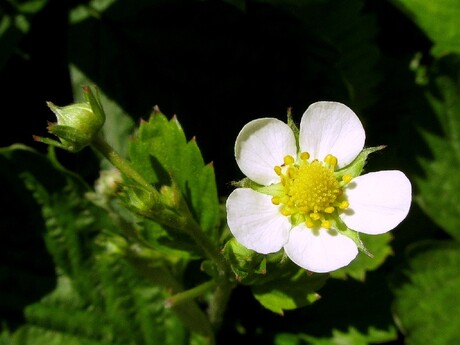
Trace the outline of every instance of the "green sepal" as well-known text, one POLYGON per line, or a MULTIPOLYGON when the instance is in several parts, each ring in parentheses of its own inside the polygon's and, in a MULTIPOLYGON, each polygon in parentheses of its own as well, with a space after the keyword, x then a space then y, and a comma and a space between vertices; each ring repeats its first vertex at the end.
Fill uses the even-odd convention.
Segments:
POLYGON ((376 147, 371 147, 363 149, 358 155, 351 163, 333 173, 337 179, 341 179, 343 176, 348 175, 355 177, 359 176, 362 172, 365 165, 367 161, 368 156, 372 153, 383 149, 387 146, 381 145, 376 147))
POLYGON ((74 153, 79 151, 88 145, 88 142, 90 142, 90 137, 84 133, 70 126, 50 124, 48 127, 48 131, 61 139, 60 145, 52 144, 53 140, 41 141, 42 142, 50 144, 74 153))
POLYGON ((372 258, 373 256, 367 249, 362 241, 358 232, 351 229, 347 227, 337 214, 336 213, 333 219, 332 218, 333 224, 333 228, 338 230, 341 234, 346 236, 353 240, 354 242, 357 246, 359 250, 360 250, 367 255, 372 258))
POLYGON ((266 271, 266 267, 265 256, 247 248, 240 244, 235 238, 231 238, 225 245, 223 250, 223 254, 227 259, 229 263, 237 281, 243 284, 249 285, 259 280, 261 276, 263 277, 266 271))
POLYGON ((232 182, 232 186, 236 188, 247 188, 256 189, 262 187, 264 187, 263 186, 253 181, 246 177, 239 181, 234 181, 232 182))
POLYGON ((291 108, 288 108, 287 113, 287 124, 291 129, 292 130, 294 135, 298 153, 300 151, 299 140, 299 132, 300 132, 298 127, 295 123, 292 117, 292 113, 291 108))
POLYGON ((95 116, 95 120, 99 121, 101 128, 104 123, 106 118, 100 99, 97 88, 95 89, 96 91, 96 96, 88 85, 83 87, 84 96, 86 100, 89 104, 93 113, 95 116))

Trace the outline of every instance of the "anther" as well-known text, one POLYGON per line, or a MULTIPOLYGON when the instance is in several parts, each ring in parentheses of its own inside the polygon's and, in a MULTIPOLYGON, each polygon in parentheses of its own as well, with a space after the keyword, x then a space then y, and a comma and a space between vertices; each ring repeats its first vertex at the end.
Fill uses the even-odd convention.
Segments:
POLYGON ((271 200, 274 205, 279 205, 281 202, 281 198, 278 196, 274 196, 271 200))
POLYGON ((331 206, 327 207, 324 209, 324 213, 325 212, 329 214, 332 214, 334 212, 335 208, 331 206))
POLYGON ((331 222, 328 220, 324 220, 321 224, 322 227, 328 229, 331 227, 331 222))
POLYGON ((288 155, 287 154, 284 158, 284 164, 286 165, 290 165, 294 163, 294 158, 292 156, 288 155))
POLYGON ((339 208, 343 210, 344 209, 348 208, 349 206, 349 202, 347 201, 342 201, 339 206, 339 208))
POLYGON ((310 216, 310 218, 314 220, 318 220, 320 219, 320 215, 317 213, 311 213, 310 216))
POLYGON ((305 223, 305 224, 308 228, 312 228, 314 227, 314 223, 310 220, 307 220, 305 223))
POLYGON ((292 214, 291 210, 287 209, 289 208, 284 207, 281 209, 281 213, 285 216, 290 216, 292 214))
POLYGON ((350 174, 347 174, 342 177, 342 181, 346 184, 348 184, 353 178, 354 177, 350 174))
POLYGON ((275 173, 279 176, 281 175, 282 171, 281 167, 279 166, 275 166, 274 169, 275 173))
POLYGON ((330 154, 329 154, 324 158, 324 162, 330 166, 330 167, 334 168, 338 163, 338 161, 336 157, 330 154))
POLYGON ((307 152, 302 152, 300 155, 301 160, 306 161, 310 158, 310 154, 307 152))

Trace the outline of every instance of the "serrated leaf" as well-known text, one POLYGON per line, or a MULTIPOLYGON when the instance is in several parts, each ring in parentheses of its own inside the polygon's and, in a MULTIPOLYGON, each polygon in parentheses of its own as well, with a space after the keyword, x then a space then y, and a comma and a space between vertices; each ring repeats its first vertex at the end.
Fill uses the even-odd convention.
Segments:
POLYGON ((397 323, 405 336, 405 344, 410 345, 425 344, 428 340, 431 345, 450 345, 458 342, 460 331, 458 327, 460 323, 460 296, 458 292, 460 288, 460 278, 458 274, 458 267, 460 267, 460 244, 452 242, 433 242, 420 244, 411 251, 408 267, 404 272, 408 281, 396 288, 395 293, 394 311, 397 323))
POLYGON ((129 157, 133 165, 144 177, 147 181, 157 186, 166 185, 171 185, 172 181, 178 185, 193 214, 208 236, 216 238, 217 227, 220 219, 218 198, 213 166, 205 165, 199 149, 194 139, 187 141, 181 126, 176 118, 169 120, 162 114, 156 111, 147 122, 142 123, 136 137, 131 143, 129 150, 129 157))
POLYGON ((433 158, 429 160, 425 158, 420 160, 425 173, 423 177, 417 177, 415 181, 419 189, 419 194, 416 199, 419 204, 426 213, 438 225, 456 239, 460 239, 460 204, 460 180, 457 175, 460 168, 460 83, 446 77, 439 77, 435 80, 441 95, 438 99, 433 95, 429 95, 429 99, 444 130, 443 137, 430 133, 424 132, 424 138, 432 152, 433 158))
POLYGON ((23 319, 23 307, 33 302, 52 289, 55 283, 55 271, 52 259, 46 249, 43 239, 44 225, 40 210, 30 191, 26 189, 21 178, 26 174, 31 174, 42 180, 44 185, 51 190, 55 191, 60 189, 65 182, 61 175, 52 166, 47 158, 43 155, 26 146, 17 144, 9 147, 0 148, 0 184, 2 192, 0 196, 0 202, 2 206, 2 215, 0 219, 0 230, 2 238, 0 245, 0 296, 1 322, 8 326, 10 321, 23 319))
POLYGON ((460 16, 460 8, 457 0, 439 0, 435 1, 417 0, 394 0, 393 2, 405 12, 427 35, 433 42, 432 54, 438 57, 451 53, 460 53, 460 28, 458 24, 458 19, 460 16))
POLYGON ((120 229, 105 210, 94 205, 85 196, 88 189, 77 177, 58 168, 45 157, 30 150, 9 148, 1 151, 8 159, 21 158, 17 164, 12 166, 21 176, 41 207, 46 226, 46 245, 56 264, 56 271, 67 278, 60 281, 55 291, 38 302, 27 307, 25 314, 27 323, 10 337, 19 344, 37 344, 42 341, 46 344, 61 344, 65 343, 84 344, 124 345, 133 343, 151 345, 160 343, 169 345, 184 344, 190 333, 185 328, 185 323, 194 332, 208 336, 212 334, 209 322, 194 301, 183 304, 186 310, 166 309, 164 303, 170 291, 177 292, 181 290, 180 284, 165 270, 155 275, 155 265, 146 262, 149 272, 138 270, 141 265, 134 264, 134 258, 128 260, 123 256, 126 240, 120 241, 120 229), (147 277, 158 277, 152 282, 147 277), (32 169, 26 168, 31 163, 32 169))
POLYGON ((184 233, 171 228, 165 229, 165 227, 157 223, 147 219, 141 221, 141 225, 139 232, 143 239, 153 247, 160 253, 171 260, 176 261, 181 258, 181 259, 190 260, 200 258, 202 253, 198 249, 196 245, 187 234, 184 233))

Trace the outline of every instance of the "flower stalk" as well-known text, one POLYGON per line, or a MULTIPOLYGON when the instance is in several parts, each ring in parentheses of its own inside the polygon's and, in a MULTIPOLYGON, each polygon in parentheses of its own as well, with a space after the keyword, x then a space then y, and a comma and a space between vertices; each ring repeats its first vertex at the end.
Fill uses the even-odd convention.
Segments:
POLYGON ((188 290, 180 292, 170 297, 165 301, 165 305, 167 308, 171 308, 181 304, 192 299, 199 297, 203 295, 207 292, 216 287, 217 283, 215 280, 210 280, 188 290))

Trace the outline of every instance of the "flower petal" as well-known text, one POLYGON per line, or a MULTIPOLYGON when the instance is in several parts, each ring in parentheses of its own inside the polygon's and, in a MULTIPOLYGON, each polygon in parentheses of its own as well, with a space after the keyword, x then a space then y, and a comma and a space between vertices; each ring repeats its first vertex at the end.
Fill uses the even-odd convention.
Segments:
POLYGON ((358 253, 357 247, 353 240, 341 234, 335 230, 322 229, 314 230, 307 228, 303 223, 291 230, 288 243, 284 247, 286 255, 296 264, 310 271, 320 273, 331 272, 347 265, 355 258, 358 253))
POLYGON ((327 154, 333 154, 338 160, 338 164, 339 168, 347 165, 360 153, 364 146, 365 138, 365 131, 359 119, 352 110, 343 104, 335 102, 317 102, 310 105, 302 117, 300 125, 299 143, 301 151, 309 152, 311 157, 322 161, 327 154))
POLYGON ((260 193, 248 188, 237 188, 229 196, 226 203, 227 213, 227 220, 230 230, 235 237, 242 245, 259 253, 264 254, 278 252, 287 241, 291 224, 289 218, 282 215, 279 211, 278 207, 271 202, 271 196, 260 193))
POLYGON ((359 232, 370 234, 379 234, 387 232, 396 227, 407 215, 411 206, 412 196, 412 191, 411 184, 407 177, 400 171, 392 170, 369 173, 355 178, 347 187, 345 191, 350 207, 340 216, 348 227, 359 232))
POLYGON ((245 125, 238 135, 235 144, 235 155, 238 166, 243 173, 252 180, 263 185, 267 185, 280 182, 280 178, 274 171, 275 166, 283 164, 283 158, 287 155, 291 155, 295 158, 297 153, 295 138, 291 128, 285 123, 275 118, 260 118, 252 121, 245 125))

